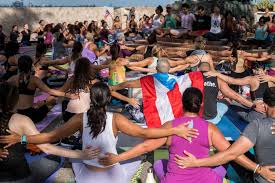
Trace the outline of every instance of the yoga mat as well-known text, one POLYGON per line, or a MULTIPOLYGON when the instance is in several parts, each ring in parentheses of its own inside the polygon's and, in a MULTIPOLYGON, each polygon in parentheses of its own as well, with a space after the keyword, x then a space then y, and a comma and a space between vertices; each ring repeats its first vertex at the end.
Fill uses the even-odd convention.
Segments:
POLYGON ((57 105, 53 107, 46 117, 40 122, 35 124, 37 129, 41 132, 42 131, 55 119, 56 119, 58 115, 61 115, 62 108, 60 104, 57 104, 57 105))
POLYGON ((34 97, 34 103, 36 103, 40 101, 46 100, 49 95, 48 93, 42 92, 41 93, 41 94, 34 97))

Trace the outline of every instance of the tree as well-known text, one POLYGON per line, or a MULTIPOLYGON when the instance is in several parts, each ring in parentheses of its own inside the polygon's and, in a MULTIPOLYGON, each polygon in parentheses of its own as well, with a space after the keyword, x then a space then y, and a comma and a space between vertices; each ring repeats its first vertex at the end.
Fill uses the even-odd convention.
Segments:
POLYGON ((267 8, 270 9, 274 8, 273 7, 272 2, 271 4, 270 0, 261 0, 256 6, 258 10, 263 10, 267 8))

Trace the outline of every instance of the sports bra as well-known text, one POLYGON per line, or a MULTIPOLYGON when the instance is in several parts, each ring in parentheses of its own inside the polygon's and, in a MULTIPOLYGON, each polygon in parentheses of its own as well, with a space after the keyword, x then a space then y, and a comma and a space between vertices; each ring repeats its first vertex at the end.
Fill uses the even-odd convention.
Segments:
POLYGON ((19 83, 18 90, 19 90, 19 94, 23 95, 34 96, 35 94, 36 89, 32 90, 33 89, 28 89, 29 82, 30 78, 27 79, 29 80, 25 83, 21 82, 23 83, 19 83))

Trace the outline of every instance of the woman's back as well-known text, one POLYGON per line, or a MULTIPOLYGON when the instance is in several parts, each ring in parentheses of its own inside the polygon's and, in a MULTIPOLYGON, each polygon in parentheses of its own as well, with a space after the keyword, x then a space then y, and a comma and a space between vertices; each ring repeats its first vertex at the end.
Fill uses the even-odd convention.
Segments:
MULTIPOLYGON (((87 113, 83 113, 83 132, 82 136, 83 144, 83 150, 87 147, 92 146, 90 147, 96 148, 100 148, 101 150, 101 156, 105 156, 103 155, 108 152, 109 153, 117 154, 116 146, 117 142, 117 137, 114 136, 113 129, 113 113, 106 112, 106 123, 104 131, 99 134, 96 138, 92 138, 92 136, 90 133, 92 128, 88 126, 88 118, 87 113)), ((83 161, 84 164, 89 165, 96 167, 104 168, 104 166, 100 165, 98 162, 98 158, 95 158, 97 159, 83 161)))
POLYGON ((200 183, 206 182, 217 183, 222 182, 222 178, 217 175, 212 169, 207 167, 193 168, 183 169, 179 168, 174 159, 176 154, 181 156, 184 155, 184 151, 188 151, 198 158, 204 158, 209 156, 210 147, 209 143, 208 132, 208 122, 199 117, 183 117, 176 119, 172 122, 172 126, 174 127, 187 122, 193 122, 193 128, 197 129, 200 135, 196 138, 193 138, 191 143, 184 139, 175 135, 171 137, 171 144, 169 148, 169 159, 167 169, 167 173, 164 182, 171 183, 176 182, 195 183, 193 182, 200 183))
MULTIPOLYGON (((3 159, 3 161, 0 161, 0 182, 5 181, 10 182, 8 181, 13 181, 23 179, 29 176, 30 174, 30 170, 27 162, 25 158, 25 146, 19 143, 8 148, 9 154, 7 158, 3 159)), ((14 119, 18 117, 20 115, 13 115, 11 114, 7 117, 10 119, 14 119)), ((2 123, 1 126, 1 131, 5 131, 5 129, 9 129, 8 124, 6 126, 2 126, 2 123)), ((7 134, 3 132, 4 133, 1 132, 0 135, 7 135, 7 134)))
POLYGON ((90 45, 93 44, 89 42, 87 43, 86 43, 84 48, 83 49, 82 53, 82 57, 84 57, 88 58, 91 63, 94 64, 95 60, 96 62, 97 57, 94 51, 90 49, 90 45))

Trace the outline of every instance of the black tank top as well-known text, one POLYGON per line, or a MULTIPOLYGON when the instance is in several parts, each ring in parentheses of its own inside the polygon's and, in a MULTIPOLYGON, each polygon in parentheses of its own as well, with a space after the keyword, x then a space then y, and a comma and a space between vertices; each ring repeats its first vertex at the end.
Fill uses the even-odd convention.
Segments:
POLYGON ((259 87, 254 91, 250 91, 251 99, 252 101, 259 100, 263 100, 263 95, 266 90, 267 88, 268 90, 269 85, 268 87, 268 82, 264 82, 266 83, 260 83, 259 87))
MULTIPOLYGON (((25 158, 25 145, 18 143, 8 148, 9 154, 7 158, 3 159, 3 161, 0 161, 0 182, 7 182, 14 181, 26 178, 29 176, 30 176, 30 170, 27 162, 25 158)), ((11 113, 9 118, 9 120, 12 115, 11 113)), ((2 134, 1 132, 1 135, 8 135, 6 134, 2 134)))
POLYGON ((217 78, 215 77, 210 77, 210 78, 203 76, 204 80, 204 106, 203 118, 207 120, 215 118, 217 114, 217 98, 219 90, 218 85, 217 78))
POLYGON ((151 57, 152 57, 152 53, 154 46, 147 46, 147 48, 144 54, 144 59, 151 57))

